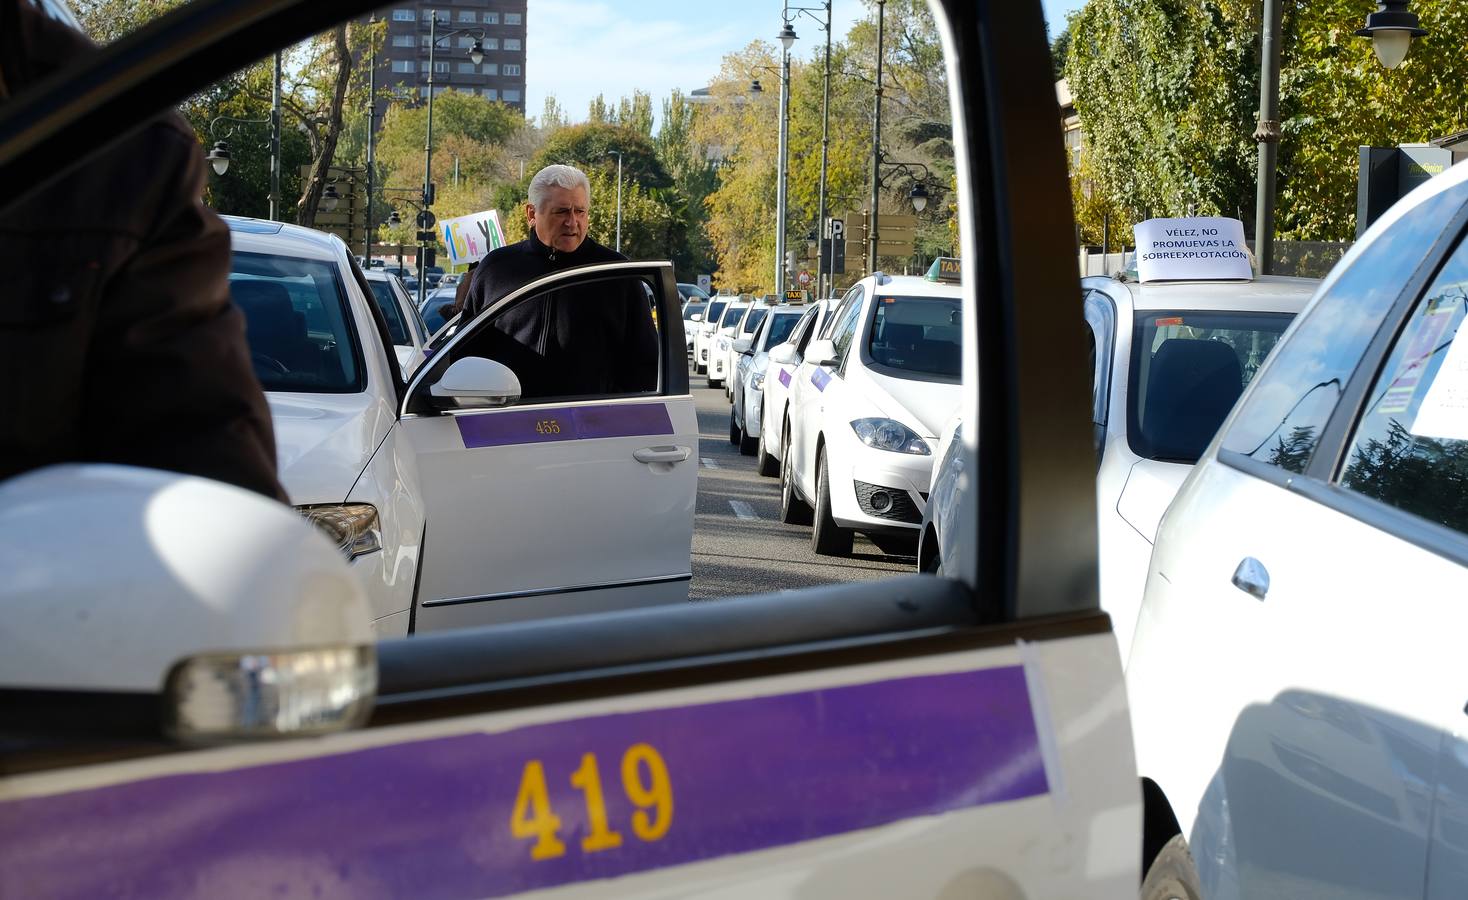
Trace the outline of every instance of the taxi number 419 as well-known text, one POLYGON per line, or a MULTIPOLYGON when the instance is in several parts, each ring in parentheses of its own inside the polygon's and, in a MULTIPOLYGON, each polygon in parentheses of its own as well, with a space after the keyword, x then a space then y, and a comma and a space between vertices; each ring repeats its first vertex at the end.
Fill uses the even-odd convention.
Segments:
MULTIPOLYGON (((631 815, 630 828, 635 836, 646 843, 662 839, 671 826, 673 811, 672 787, 665 761, 651 745, 639 743, 627 749, 620 762, 622 787, 629 801, 640 808, 631 815)), ((511 833, 515 839, 536 839, 530 850, 532 860, 543 860, 564 856, 566 846, 557 836, 562 821, 551 810, 544 766, 540 760, 530 760, 525 765, 511 817, 511 833)), ((585 803, 589 832, 581 841, 581 851, 588 853, 617 848, 622 845, 623 835, 609 826, 599 767, 595 754, 585 753, 578 768, 570 777, 571 786, 581 792, 585 803)))

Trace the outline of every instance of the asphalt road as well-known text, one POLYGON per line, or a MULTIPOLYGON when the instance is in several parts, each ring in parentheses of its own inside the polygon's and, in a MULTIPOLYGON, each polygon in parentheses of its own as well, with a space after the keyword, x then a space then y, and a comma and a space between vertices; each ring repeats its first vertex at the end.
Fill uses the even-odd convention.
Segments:
POLYGON ((753 456, 742 456, 728 440, 730 407, 720 388, 708 389, 703 375, 690 375, 700 428, 699 486, 694 528, 691 599, 707 599, 872 579, 916 571, 915 542, 883 540, 885 550, 860 534, 856 537, 852 557, 825 557, 812 552, 809 528, 779 523, 780 479, 758 476, 753 456))

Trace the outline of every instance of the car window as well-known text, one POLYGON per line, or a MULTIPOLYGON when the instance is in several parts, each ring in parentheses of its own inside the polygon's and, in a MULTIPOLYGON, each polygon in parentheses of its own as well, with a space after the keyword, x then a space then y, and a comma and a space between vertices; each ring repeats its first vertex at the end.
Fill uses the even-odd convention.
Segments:
POLYGON ((763 339, 763 346, 766 350, 789 340, 796 326, 802 319, 800 315, 785 313, 772 316, 765 327, 767 333, 763 339))
POLYGON ((756 308, 751 310, 745 319, 741 327, 740 333, 743 335, 753 335, 757 330, 768 314, 768 309, 764 308, 756 308))
POLYGON ((367 283, 371 288, 374 299, 386 322, 390 339, 394 345, 411 345, 412 341, 408 331, 408 326, 404 319, 402 309, 389 284, 384 280, 368 279, 367 283))
POLYGON ((707 308, 707 304, 702 302, 690 302, 683 308, 683 319, 690 320, 693 315, 701 313, 707 308))
POLYGON ((860 315, 861 305, 856 301, 856 297, 849 297, 840 317, 835 320, 835 325, 831 330, 830 340, 834 342, 837 352, 837 358, 844 361, 847 350, 851 345, 860 315))
POLYGON ((648 297, 656 296, 648 282, 640 276, 617 274, 567 287, 558 286, 531 293, 508 307, 498 310, 451 350, 454 360, 474 355, 498 361, 514 372, 520 382, 522 403, 649 394, 659 391, 660 340, 648 297), (558 324, 548 327, 552 315, 558 324))
POLYGON ((1468 303, 1468 244, 1461 243, 1433 284, 1416 305, 1368 395, 1339 479, 1343 487, 1468 534, 1468 331, 1461 329, 1468 303))
POLYGON ((1303 473, 1345 386, 1404 285, 1424 259, 1440 233, 1444 222, 1463 205, 1466 189, 1445 191, 1408 211, 1389 232, 1366 247, 1317 302, 1309 308, 1277 358, 1271 362, 1222 441, 1221 448, 1291 472, 1303 473))
POLYGON ((863 292, 860 287, 853 287, 845 296, 837 307, 826 317, 819 334, 819 339, 832 339, 836 326, 844 317, 847 311, 855 304, 860 302, 863 292))
POLYGON ((247 335, 255 371, 266 391, 320 393, 358 392, 363 389, 362 371, 357 359, 353 320, 346 305, 346 291, 337 266, 330 262, 263 253, 236 252, 232 258, 229 282, 232 299, 245 315, 247 335))
POLYGON ((713 323, 717 325, 721 318, 727 305, 728 301, 711 301, 708 307, 708 312, 705 318, 705 323, 713 323))
POLYGON ((1128 394, 1128 437, 1133 451, 1143 458, 1195 463, 1293 317, 1286 314, 1173 310, 1135 313, 1128 394))
POLYGON ((748 306, 742 305, 731 305, 726 308, 722 317, 719 323, 719 328, 733 327, 739 322, 740 318, 748 308, 748 306))
POLYGON ((866 348, 870 360, 878 365, 907 372, 936 375, 955 380, 961 376, 961 298, 913 297, 878 297, 875 304, 874 318, 866 348))
POLYGON ((1092 291, 1087 294, 1084 304, 1084 313, 1090 334, 1091 366, 1093 377, 1093 423, 1100 425, 1107 424, 1109 404, 1111 366, 1114 342, 1115 315, 1113 302, 1099 291, 1092 291))

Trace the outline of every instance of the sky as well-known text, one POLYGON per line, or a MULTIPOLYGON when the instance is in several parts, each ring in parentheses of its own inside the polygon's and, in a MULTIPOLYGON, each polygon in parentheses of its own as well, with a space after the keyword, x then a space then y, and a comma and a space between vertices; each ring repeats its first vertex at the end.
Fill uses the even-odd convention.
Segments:
MULTIPOLYGON (((759 37, 773 42, 780 29, 782 4, 773 0, 642 0, 634 5, 620 0, 530 0, 527 13, 526 114, 539 118, 547 95, 554 94, 571 121, 584 121, 590 101, 601 92, 612 105, 638 88, 651 93, 655 113, 660 111, 661 100, 677 88, 686 94, 708 85, 719 70, 724 55, 741 49, 759 37), (629 7, 636 10, 636 16, 627 15, 629 7)), ((802 13, 792 23, 799 37, 792 53, 808 59, 825 43, 821 23, 802 13)), ((866 16, 867 7, 859 0, 833 0, 833 37, 839 41, 855 22, 866 16)), ((1084 0, 1042 0, 1052 31, 1058 30, 1066 14, 1083 5, 1084 0)), ((821 0, 792 0, 815 8, 822 5, 821 0)))

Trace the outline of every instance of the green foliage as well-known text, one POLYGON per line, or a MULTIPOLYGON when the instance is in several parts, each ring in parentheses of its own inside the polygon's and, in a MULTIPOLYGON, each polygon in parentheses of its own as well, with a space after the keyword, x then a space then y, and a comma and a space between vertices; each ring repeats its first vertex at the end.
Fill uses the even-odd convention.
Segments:
POLYGON ((84 30, 93 40, 100 44, 109 43, 183 4, 187 0, 74 0, 72 8, 84 30))
POLYGON ((647 188, 665 188, 671 186, 672 180, 663 168, 650 138, 631 128, 613 125, 590 123, 562 128, 549 137, 527 168, 527 177, 544 166, 557 163, 576 166, 584 171, 601 170, 616 178, 617 158, 608 152, 614 150, 622 152, 623 177, 647 188))

